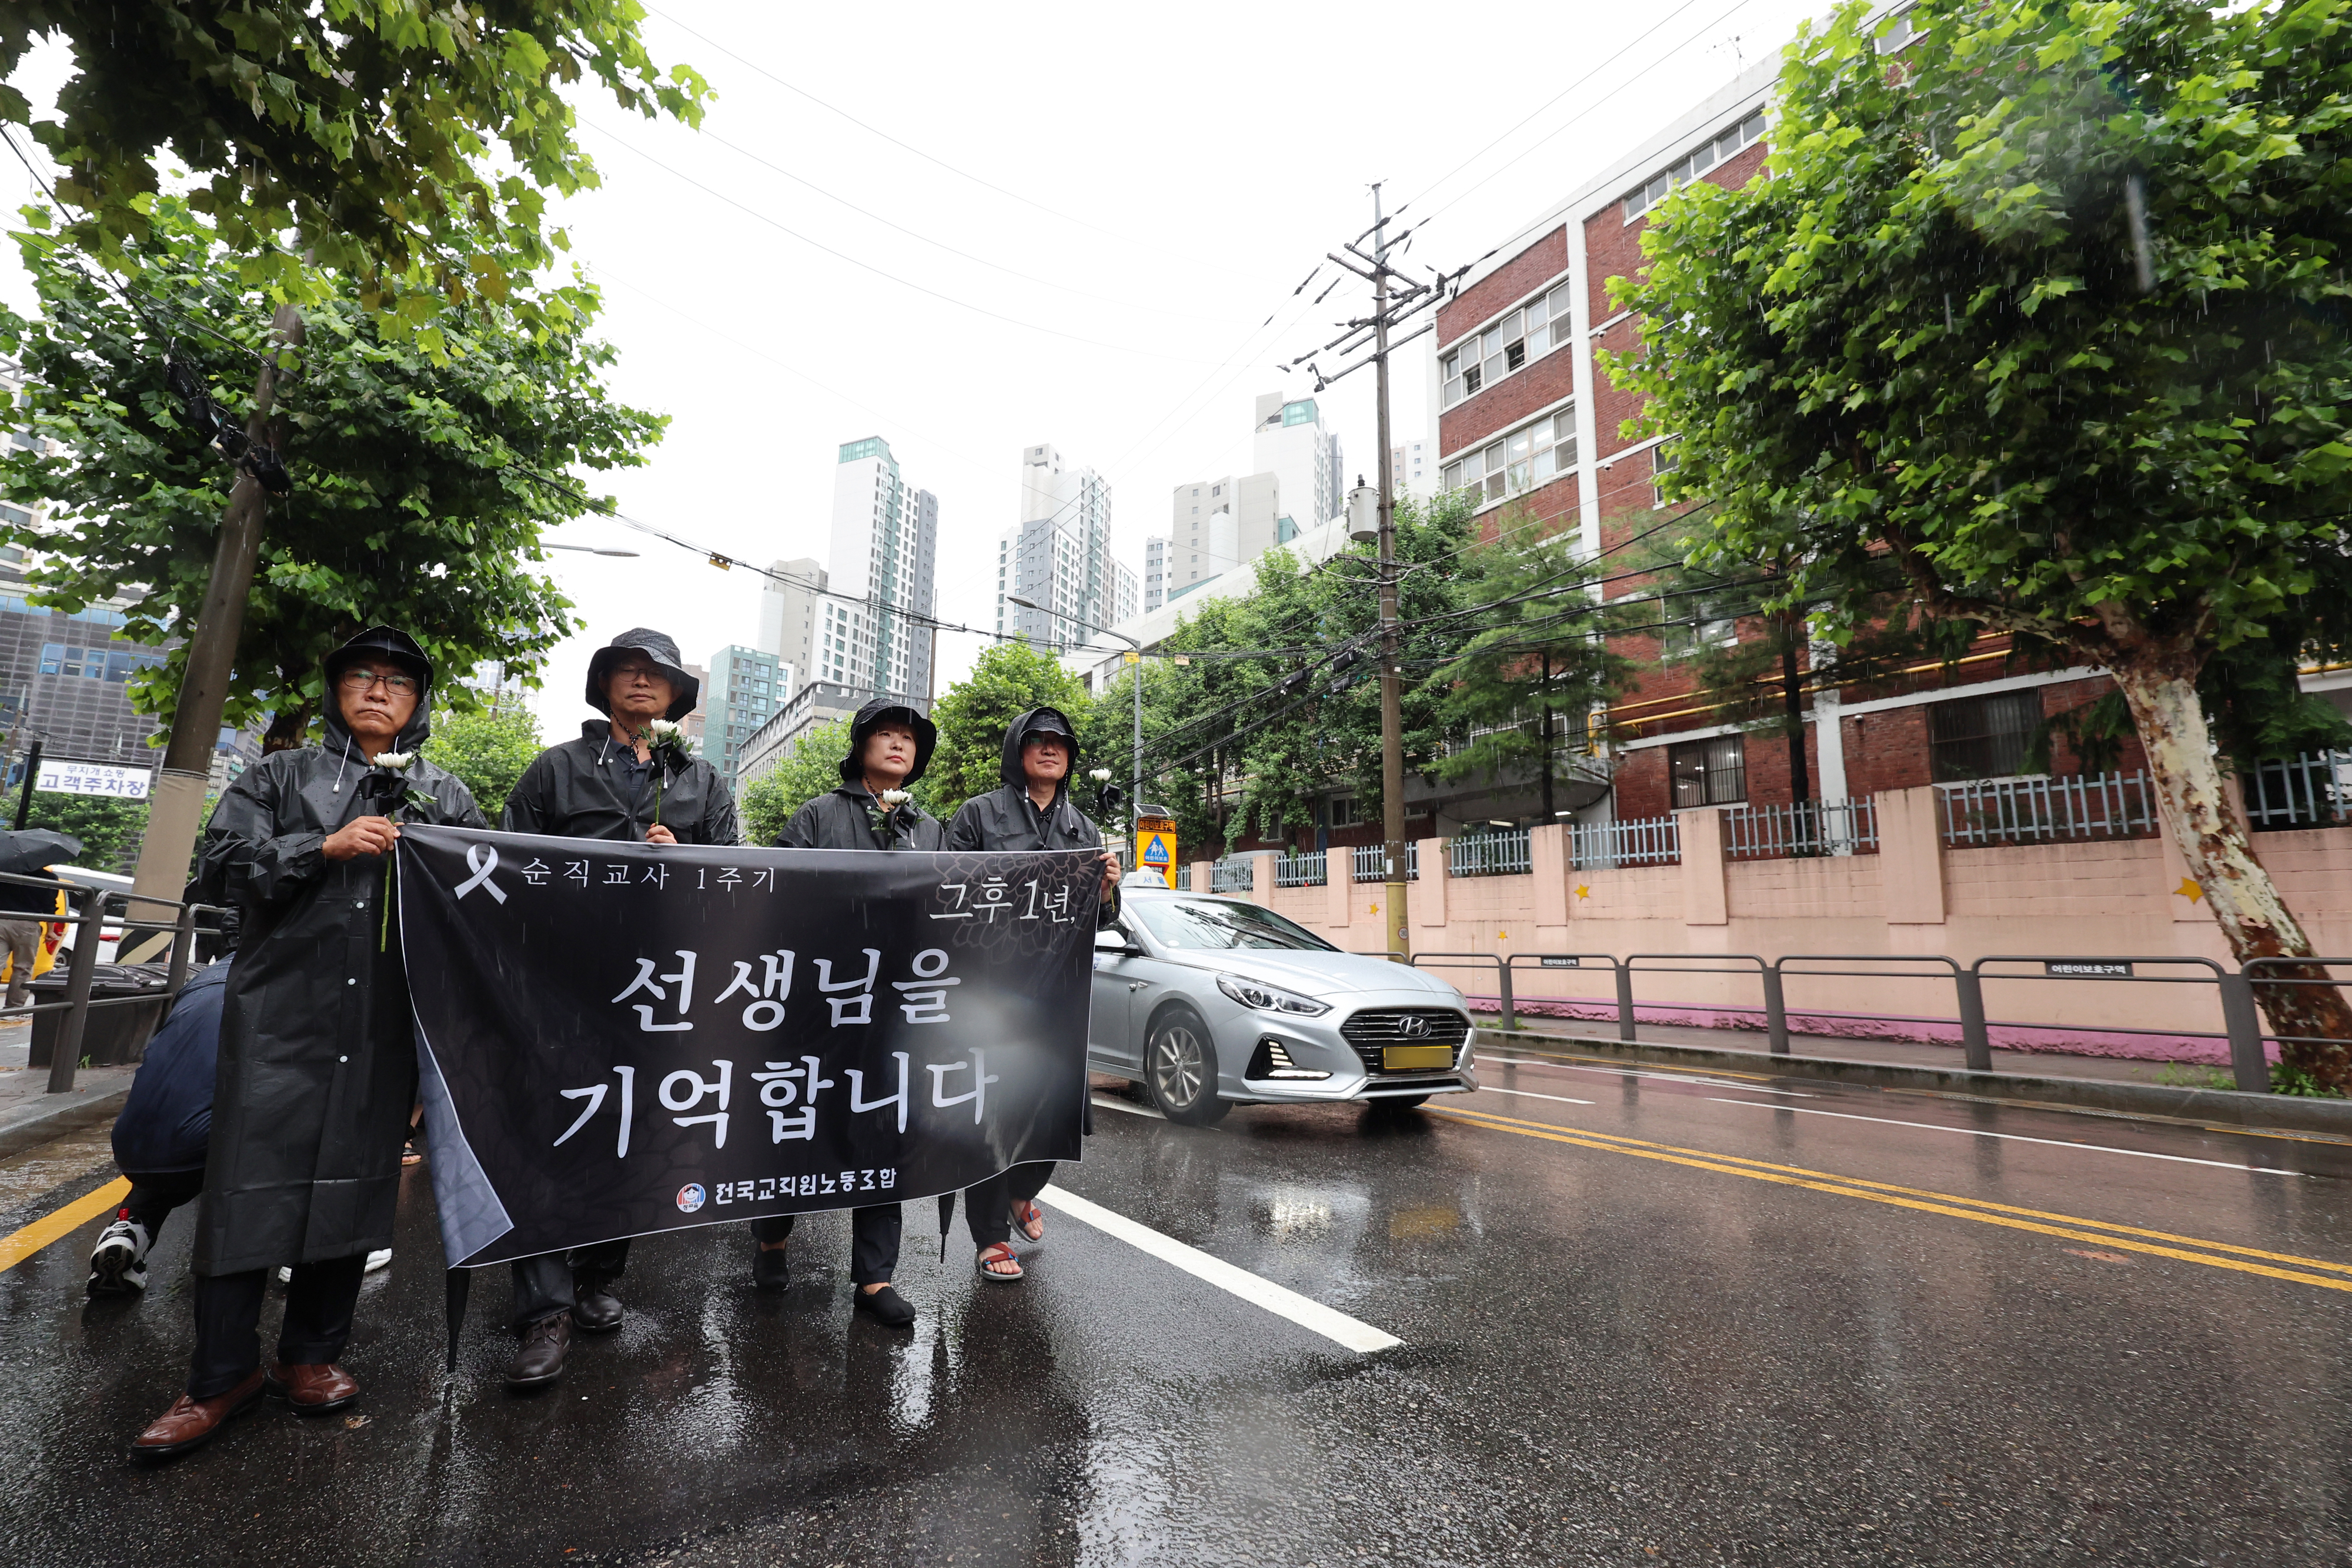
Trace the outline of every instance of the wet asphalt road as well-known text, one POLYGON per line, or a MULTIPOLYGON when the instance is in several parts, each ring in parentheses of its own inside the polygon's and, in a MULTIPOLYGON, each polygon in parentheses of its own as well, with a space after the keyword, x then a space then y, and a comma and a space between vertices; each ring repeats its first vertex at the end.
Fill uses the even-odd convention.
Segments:
MULTIPOLYGON (((529 1398, 501 1389, 500 1270, 482 1279, 457 1378, 445 1381, 428 1183, 410 1173, 399 1257, 366 1286, 348 1363, 367 1390, 355 1412, 307 1421, 270 1406, 205 1450, 155 1471, 127 1465, 121 1444, 175 1395, 188 1345, 185 1212, 165 1231, 148 1300, 85 1304, 80 1285, 96 1221, 0 1275, 0 1551, 8 1563, 2340 1563, 2352 1557, 2347 1391, 2352 1363, 2352 1147, 1800 1082, 1486 1058, 1487 1091, 1408 1113, 1244 1107, 1211 1132, 1108 1109, 1066 1189, 1397 1336, 1402 1345, 1362 1355, 1056 1211, 1020 1286, 975 1282, 961 1232, 940 1267, 929 1204, 912 1205, 900 1287, 924 1314, 911 1335, 851 1318, 843 1218, 803 1223, 788 1293, 754 1293, 740 1223, 638 1242, 622 1292, 631 1317, 616 1339, 582 1343, 565 1383, 529 1398)), ((0 1162, 0 1228, 11 1231, 110 1178, 101 1136, 0 1162)))

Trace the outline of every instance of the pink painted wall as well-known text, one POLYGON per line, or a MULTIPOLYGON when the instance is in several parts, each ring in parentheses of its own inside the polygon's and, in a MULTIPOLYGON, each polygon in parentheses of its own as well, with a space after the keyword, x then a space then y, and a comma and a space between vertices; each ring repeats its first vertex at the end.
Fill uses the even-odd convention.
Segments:
MULTIPOLYGON (((2204 901, 2182 894, 2182 863, 2163 840, 1949 850, 1935 841, 1933 815, 1905 800, 1881 816, 1890 841, 1881 854, 1748 862, 1694 856, 1682 865, 1578 871, 1566 866, 1559 828, 1535 829, 1534 874, 1411 883, 1412 947, 1419 953, 1676 955, 1640 962, 1635 990, 1644 1019, 1760 1029, 1760 990, 1752 972, 1666 973, 1675 963, 1739 968, 1727 955, 1947 956, 1962 963, 2009 953, 2036 959, 2013 970, 2038 974, 2041 957, 2229 958, 2204 901)), ((2221 1031, 2219 1003, 2211 986, 1989 978, 1984 988, 1997 1046, 2225 1062, 2225 1043, 2167 1031, 2221 1031)), ((1791 970, 1785 983, 1791 1028, 1800 1032, 1957 1041, 1955 988, 1947 977, 1807 977, 1791 970)), ((2260 834, 2256 850, 2324 952, 2352 953, 2352 828, 2260 834)), ((1346 949, 1372 952, 1381 946, 1380 883, 1259 890, 1259 899, 1346 949)), ((1545 970, 1523 965, 1514 969, 1515 997, 1527 1009, 1613 1019, 1613 986, 1606 970, 1545 970)), ((1491 968, 1441 969, 1475 999, 1496 993, 1491 968)), ((2142 965, 2142 977, 2210 975, 2199 965, 2142 965)), ((1420 850, 1431 875, 1444 862, 1434 841, 1420 850)))

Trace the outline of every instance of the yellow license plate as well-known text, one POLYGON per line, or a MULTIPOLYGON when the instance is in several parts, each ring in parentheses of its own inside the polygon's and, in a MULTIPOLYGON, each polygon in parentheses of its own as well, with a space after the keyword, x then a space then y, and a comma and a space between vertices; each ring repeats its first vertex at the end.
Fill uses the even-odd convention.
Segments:
POLYGON ((1422 1045, 1418 1046, 1390 1046, 1383 1049, 1383 1069, 1391 1071, 1450 1068, 1454 1059, 1454 1048, 1444 1045, 1422 1045))

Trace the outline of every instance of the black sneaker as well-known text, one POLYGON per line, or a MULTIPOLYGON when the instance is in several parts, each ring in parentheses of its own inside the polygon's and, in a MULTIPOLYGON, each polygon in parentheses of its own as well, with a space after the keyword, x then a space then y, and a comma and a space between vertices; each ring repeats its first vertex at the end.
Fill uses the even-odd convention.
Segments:
POLYGON ((885 1285, 877 1291, 869 1292, 858 1288, 854 1293, 855 1310, 867 1312, 887 1327, 906 1327, 917 1321, 917 1312, 889 1285, 885 1285))
POLYGON ((783 1291, 789 1285, 788 1248, 767 1249, 754 1242, 755 1251, 752 1262, 752 1276, 755 1288, 763 1291, 783 1291))
POLYGON ((152 1240, 145 1228, 119 1211, 117 1218, 101 1232, 91 1255, 87 1293, 92 1296, 142 1293, 148 1284, 144 1262, 152 1240))

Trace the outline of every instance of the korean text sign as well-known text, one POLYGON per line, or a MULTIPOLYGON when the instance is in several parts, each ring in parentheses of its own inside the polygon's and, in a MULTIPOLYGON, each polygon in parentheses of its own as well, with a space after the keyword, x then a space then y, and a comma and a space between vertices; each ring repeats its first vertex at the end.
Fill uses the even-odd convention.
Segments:
POLYGON ((398 841, 400 936, 415 1012, 432 1171, 448 1262, 478 1265, 662 1229, 937 1196, 1024 1161, 1076 1158, 1087 1088, 1085 1053, 1101 859, 1092 851, 957 854, 656 846, 408 826, 398 841))

